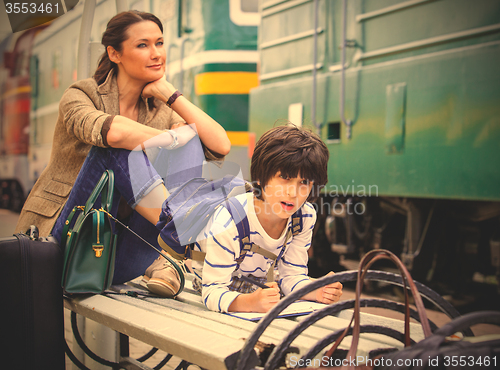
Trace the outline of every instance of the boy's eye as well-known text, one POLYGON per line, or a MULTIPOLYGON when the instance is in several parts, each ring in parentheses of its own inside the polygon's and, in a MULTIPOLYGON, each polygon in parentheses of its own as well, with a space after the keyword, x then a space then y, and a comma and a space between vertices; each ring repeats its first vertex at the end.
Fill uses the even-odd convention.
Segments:
POLYGON ((312 181, 308 179, 303 179, 301 182, 302 184, 307 185, 311 184, 312 181))
POLYGON ((291 178, 285 175, 281 174, 280 173, 280 178, 285 179, 283 180, 288 180, 291 178))

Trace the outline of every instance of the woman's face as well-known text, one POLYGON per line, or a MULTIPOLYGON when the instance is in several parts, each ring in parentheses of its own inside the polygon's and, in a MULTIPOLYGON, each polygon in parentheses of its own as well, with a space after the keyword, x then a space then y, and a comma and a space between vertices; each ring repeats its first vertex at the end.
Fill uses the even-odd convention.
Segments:
POLYGON ((166 53, 163 42, 163 36, 161 31, 157 25, 151 21, 144 21, 134 24, 128 28, 127 33, 128 37, 122 44, 122 51, 116 54, 117 61, 112 60, 119 65, 119 73, 124 73, 132 79, 147 83, 160 79, 164 76, 165 68, 166 53))

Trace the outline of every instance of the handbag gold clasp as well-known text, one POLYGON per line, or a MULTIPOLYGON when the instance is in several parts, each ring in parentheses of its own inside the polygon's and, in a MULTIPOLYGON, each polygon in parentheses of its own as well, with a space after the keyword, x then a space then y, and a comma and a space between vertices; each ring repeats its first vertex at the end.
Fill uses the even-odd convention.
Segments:
POLYGON ((102 245, 93 245, 92 248, 93 249, 95 253, 95 257, 99 258, 100 256, 101 258, 104 248, 102 245))

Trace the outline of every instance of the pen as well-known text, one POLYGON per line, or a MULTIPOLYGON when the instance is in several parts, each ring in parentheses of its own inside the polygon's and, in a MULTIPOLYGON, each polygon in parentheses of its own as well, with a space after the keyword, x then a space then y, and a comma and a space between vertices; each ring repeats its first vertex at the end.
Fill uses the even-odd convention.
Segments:
POLYGON ((270 287, 266 285, 252 279, 248 277, 241 274, 238 274, 238 278, 245 281, 255 285, 263 289, 265 289, 270 288, 270 287))

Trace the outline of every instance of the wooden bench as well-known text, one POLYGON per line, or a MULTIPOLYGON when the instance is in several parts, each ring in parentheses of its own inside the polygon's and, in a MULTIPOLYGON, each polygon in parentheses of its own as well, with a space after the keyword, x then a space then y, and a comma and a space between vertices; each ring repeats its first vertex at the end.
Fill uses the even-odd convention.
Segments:
MULTIPOLYGON (((187 274, 185 290, 175 299, 168 299, 152 297, 134 297, 122 294, 95 295, 88 297, 65 298, 65 307, 74 312, 124 335, 133 338, 206 369, 215 370, 233 370, 240 352, 246 340, 255 329, 258 323, 241 319, 224 314, 210 311, 204 306, 198 293, 191 289, 191 276, 187 274)), ((351 319, 352 311, 346 310, 334 316, 328 316, 307 328, 302 334, 293 341, 292 346, 297 348, 299 353, 289 355, 289 361, 297 361, 316 342, 332 332, 346 327, 351 319)), ((258 341, 262 346, 275 345, 306 316, 274 319, 258 341)), ((357 356, 367 356, 370 351, 377 348, 392 347, 402 348, 402 343, 392 338, 378 334, 362 334, 357 356)), ((382 325, 403 332, 403 321, 367 314, 362 314, 362 325, 369 324, 382 325)), ((127 351, 122 351, 122 359, 125 368, 147 368, 128 357, 127 351)), ((412 338, 417 341, 424 337, 418 324, 412 324, 412 338)), ((131 285, 115 286, 114 290, 137 291, 138 286, 132 283, 131 285)), ((340 348, 349 348, 350 338, 346 338, 340 348)))

